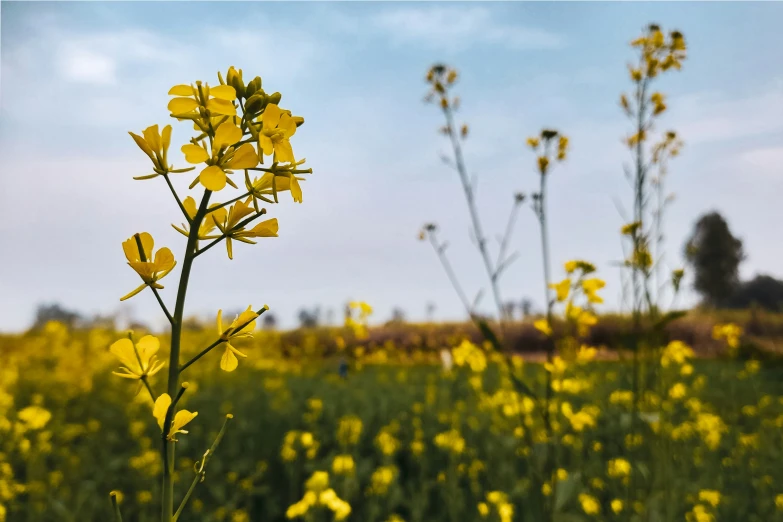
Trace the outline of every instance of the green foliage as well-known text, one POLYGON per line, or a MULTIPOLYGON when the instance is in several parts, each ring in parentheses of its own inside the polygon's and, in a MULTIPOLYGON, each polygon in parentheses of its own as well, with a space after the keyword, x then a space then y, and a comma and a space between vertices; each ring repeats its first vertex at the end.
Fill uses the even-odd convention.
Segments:
POLYGON ((724 218, 717 212, 712 212, 701 217, 696 224, 692 234, 685 245, 685 256, 695 271, 694 287, 704 298, 705 304, 715 307, 721 307, 730 298, 738 285, 739 279, 738 266, 745 257, 741 240, 733 236, 724 218))

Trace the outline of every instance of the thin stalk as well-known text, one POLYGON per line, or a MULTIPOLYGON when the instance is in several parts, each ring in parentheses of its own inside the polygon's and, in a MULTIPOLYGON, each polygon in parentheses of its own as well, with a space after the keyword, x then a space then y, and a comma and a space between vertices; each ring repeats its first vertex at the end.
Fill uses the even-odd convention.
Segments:
POLYGON ((209 460, 216 450, 224 435, 228 423, 234 416, 228 413, 223 424, 210 449, 206 451, 201 461, 197 470, 197 473, 173 517, 171 522, 176 522, 180 516, 192 494, 197 484, 205 479, 206 466, 209 460))
MULTIPOLYGON (((219 338, 181 366, 179 370, 180 374, 186 369, 208 353, 213 349, 227 340, 219 338)), ((257 319, 253 319, 236 327, 234 331, 238 332, 257 319)), ((255 313, 260 316, 269 309, 264 306, 255 313)))
POLYGON ((110 499, 112 504, 114 517, 115 522, 122 522, 122 518, 117 497, 117 492, 113 491, 110 494, 110 499))
POLYGON ((504 312, 497 282, 498 276, 490 258, 475 202, 474 193, 469 181, 459 140, 455 132, 453 117, 450 106, 443 109, 449 131, 449 135, 454 153, 456 165, 465 194, 474 233, 490 283, 495 303, 498 310, 498 321, 502 329, 504 322, 504 312))
MULTIPOLYGON (((182 320, 184 312, 185 299, 191 270, 195 255, 199 229, 206 212, 211 193, 211 191, 206 190, 196 214, 192 221, 188 237, 179 285, 172 326, 168 381, 167 389, 169 396, 174 397, 179 385, 179 361, 181 346, 182 320)), ((174 511, 173 471, 174 467, 174 442, 165 439, 165 435, 168 428, 168 423, 164 423, 163 455, 164 459, 164 471, 162 489, 162 511, 161 518, 162 522, 170 522, 174 511)))
POLYGON ((461 287, 455 274, 443 250, 442 246, 437 243, 434 231, 429 231, 427 234, 434 249, 451 283, 458 295, 466 311, 471 318, 473 317, 473 312, 470 304, 464 292, 461 287))
POLYGON ((170 180, 170 179, 167 173, 162 176, 166 182, 180 209, 188 222, 190 222, 190 218, 191 219, 186 210, 170 180))

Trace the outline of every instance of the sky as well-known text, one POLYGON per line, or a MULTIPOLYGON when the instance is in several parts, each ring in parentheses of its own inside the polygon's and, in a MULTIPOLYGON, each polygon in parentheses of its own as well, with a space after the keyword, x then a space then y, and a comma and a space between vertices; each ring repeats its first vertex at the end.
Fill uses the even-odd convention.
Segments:
MULTIPOLYGON (((197 258, 187 296, 186 314, 212 318, 216 312, 267 303, 283 326, 294 326, 300 307, 333 308, 336 318, 347 300, 364 300, 375 307, 374 322, 385 321, 398 306, 413 320, 424 320, 428 303, 434 303, 436 320, 462 319, 464 312, 430 245, 416 240, 423 222, 437 222, 456 273, 470 297, 487 285, 480 258, 470 239, 468 214, 457 174, 439 159, 450 147, 437 130, 443 124, 440 110, 422 102, 428 88, 423 78, 430 64, 443 61, 461 71, 455 90, 463 102, 457 117, 471 126, 464 152, 469 172, 477 178, 478 207, 495 252, 516 191, 530 192, 536 188, 535 157, 523 142, 546 126, 571 137, 570 157, 550 174, 548 193, 554 278, 563 276, 562 263, 574 257, 593 261, 607 282, 605 310, 619 308, 622 211, 631 207, 631 191, 622 169, 631 159, 620 141, 630 130, 617 98, 631 86, 625 65, 635 57, 628 44, 651 21, 684 33, 690 50, 682 71, 667 74, 657 82, 669 105, 657 130, 675 129, 686 143, 681 155, 671 163, 665 189, 676 195, 665 219, 666 269, 682 267, 682 245, 701 213, 721 211, 749 255, 740 272, 745 279, 759 273, 783 277, 780 197, 783 193, 783 40, 778 35, 783 3, 311 3, 1 2, 0 8, 0 331, 19 331, 31 325, 36 304, 56 302, 86 314, 115 314, 160 328, 166 322, 149 290, 121 304, 119 298, 140 284, 124 257, 120 242, 145 230, 180 259, 186 240, 169 226, 182 220, 163 180, 133 181, 149 171, 148 160, 127 135, 153 124, 174 124, 171 159, 176 166, 186 166, 179 148, 192 134, 188 125, 171 119, 166 108, 170 86, 200 80, 217 83, 216 71, 242 67, 246 78, 261 76, 265 90, 282 92, 281 106, 306 119, 292 140, 297 157, 305 157, 315 173, 303 184, 304 203, 295 205, 287 195, 266 210, 280 222, 279 237, 235 247, 233 262, 220 246, 197 258)), ((539 310, 544 301, 538 227, 530 207, 522 207, 510 247, 521 256, 504 274, 500 286, 504 301, 530 298, 539 310)), ((173 309, 179 269, 164 279, 163 297, 173 309)), ((192 177, 183 173, 174 182, 183 196, 192 177)), ((478 309, 492 313, 492 300, 486 296, 478 309)), ((680 304, 693 304, 697 297, 688 289, 680 304)))

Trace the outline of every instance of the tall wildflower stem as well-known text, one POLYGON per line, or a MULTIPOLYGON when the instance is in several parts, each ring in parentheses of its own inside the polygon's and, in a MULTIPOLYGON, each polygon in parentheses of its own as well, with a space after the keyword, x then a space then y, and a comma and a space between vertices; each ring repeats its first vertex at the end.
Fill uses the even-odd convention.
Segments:
POLYGON ((453 113, 449 104, 443 110, 452 147, 454 153, 455 163, 465 195, 471 219, 471 223, 478 249, 482 257, 483 263, 489 279, 493 296, 498 312, 498 320, 502 330, 504 316, 504 310, 498 284, 498 273, 494 267, 488 251, 485 237, 476 205, 474 190, 470 183, 467 173, 460 143, 455 131, 453 113))
MULTIPOLYGON (((184 312, 185 300, 190 274, 196 252, 199 228, 206 213, 211 192, 206 189, 190 228, 179 284, 172 324, 171 343, 167 389, 168 394, 173 397, 176 395, 179 384, 180 367, 179 363, 181 346, 182 322, 184 312)), ((167 425, 164 425, 163 436, 163 448, 164 468, 162 488, 162 507, 161 522, 171 522, 174 511, 173 473, 175 457, 174 442, 167 439, 167 425)))

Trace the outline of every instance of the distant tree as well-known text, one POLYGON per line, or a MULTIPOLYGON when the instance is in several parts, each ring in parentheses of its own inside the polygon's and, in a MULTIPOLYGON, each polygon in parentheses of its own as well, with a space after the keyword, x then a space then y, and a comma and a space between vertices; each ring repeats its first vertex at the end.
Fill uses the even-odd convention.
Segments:
POLYGON ((503 304, 503 309, 504 317, 509 320, 513 320, 514 318, 517 307, 517 303, 514 301, 509 301, 503 304))
POLYGON ((701 217, 696 224, 692 234, 685 246, 685 255, 694 272, 694 289, 702 295, 705 304, 715 307, 723 306, 737 288, 739 281, 738 269, 740 262, 745 259, 741 240, 732 235, 724 218, 717 212, 712 212, 701 217))
POLYGON ((524 298, 520 303, 520 308, 523 319, 527 318, 532 315, 533 304, 532 300, 528 298, 524 298))
POLYGON ((328 325, 332 325, 334 322, 335 314, 335 310, 331 307, 326 310, 324 322, 328 325))
POLYGON ((396 307, 392 309, 391 319, 386 324, 401 324, 405 323, 406 317, 405 311, 401 307, 396 307))
POLYGON ((436 308, 436 304, 432 302, 428 302, 426 305, 426 317, 428 322, 432 322, 436 308))
POLYGON ((315 306, 312 310, 310 310, 303 308, 299 310, 298 315, 299 322, 301 327, 306 328, 314 328, 320 324, 320 318, 321 312, 320 307, 315 306))
POLYGON ((277 317, 272 313, 267 311, 263 314, 262 319, 262 323, 263 329, 268 330, 274 330, 277 325, 277 317))
POLYGON ((48 321, 58 321, 72 328, 78 322, 82 321, 82 316, 78 312, 66 309, 58 303, 50 304, 39 304, 36 309, 35 320, 34 319, 33 329, 39 329, 45 325, 48 321))
POLYGON ((771 311, 779 312, 783 310, 783 281, 779 280, 767 275, 758 275, 751 280, 743 282, 739 285, 731 296, 727 301, 726 305, 730 308, 740 308, 744 309, 756 306, 771 311))

